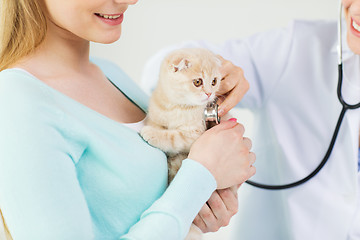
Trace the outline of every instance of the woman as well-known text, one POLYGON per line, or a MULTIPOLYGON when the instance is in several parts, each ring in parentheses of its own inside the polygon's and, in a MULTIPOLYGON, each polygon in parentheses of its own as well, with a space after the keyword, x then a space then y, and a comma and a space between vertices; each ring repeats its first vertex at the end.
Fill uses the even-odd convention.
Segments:
MULTIPOLYGON (((0 206, 7 228, 14 239, 181 239, 185 237, 191 223, 200 209, 210 197, 218 203, 221 197, 225 197, 217 209, 220 217, 229 214, 226 206, 233 206, 237 198, 225 190, 212 194, 217 189, 225 189, 236 184, 240 184, 254 174, 254 154, 249 152, 251 141, 242 137, 243 127, 235 122, 228 121, 208 131, 194 143, 189 155, 171 185, 167 189, 167 166, 165 154, 142 141, 137 131, 141 128, 147 106, 147 98, 121 70, 107 61, 96 59, 89 60, 89 42, 112 43, 120 37, 122 20, 128 5, 134 5, 138 0, 68 0, 64 1, 50 0, 28 0, 20 1, 6 0, 1 2, 0 97, 0 206)), ((207 215, 211 209, 204 209, 207 215)))
MULTIPOLYGON (((250 89, 238 106, 252 109, 255 119, 254 151, 257 155, 257 175, 251 180, 269 185, 279 185, 292 183, 305 177, 317 167, 326 153, 342 108, 337 96, 338 71, 337 64, 337 22, 317 21, 294 21, 289 27, 282 29, 254 35, 248 39, 228 41, 219 47, 206 42, 192 42, 173 47, 207 47, 235 64, 225 63, 228 72, 234 71, 241 67, 250 85, 250 89)), ((360 189, 359 138, 360 109, 347 110, 329 160, 320 172, 307 182, 295 188, 274 191, 246 186, 242 187, 234 239, 251 240, 257 239, 278 240, 287 240, 322 239, 331 240, 360 239, 360 189)), ((344 70, 342 92, 345 101, 350 104, 358 104, 360 99, 360 0, 342 0, 345 16, 343 38, 343 62, 344 70)), ((158 63, 163 53, 159 53, 148 65, 143 82, 149 86, 151 69, 158 69, 153 65, 158 63)), ((232 85, 237 86, 236 80, 232 85)))

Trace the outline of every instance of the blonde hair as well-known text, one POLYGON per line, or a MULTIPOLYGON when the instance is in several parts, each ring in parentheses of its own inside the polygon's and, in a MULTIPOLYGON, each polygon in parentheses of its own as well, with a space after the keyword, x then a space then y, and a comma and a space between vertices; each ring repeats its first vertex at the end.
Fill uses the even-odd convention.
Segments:
POLYGON ((23 57, 31 53, 41 44, 45 37, 47 28, 46 18, 44 13, 44 9, 42 6, 42 0, 1 0, 0 3, 0 72, 19 61, 23 57))
MULTIPOLYGON (((5 222, 4 218, 2 214, 1 209, 0 210, 0 219, 3 225, 2 228, 3 226, 3 236, 0 236, 0 239, 3 240, 13 240, 13 239, 11 235, 5 222), (3 237, 6 239, 1 238, 3 237)), ((1 233, 0 231, 0 235, 2 235, 1 233)))

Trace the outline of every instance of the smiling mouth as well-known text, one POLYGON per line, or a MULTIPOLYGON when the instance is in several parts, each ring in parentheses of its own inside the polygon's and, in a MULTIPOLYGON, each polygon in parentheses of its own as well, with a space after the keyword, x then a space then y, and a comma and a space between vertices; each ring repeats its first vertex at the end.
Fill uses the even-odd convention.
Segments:
POLYGON ((353 28, 359 32, 360 32, 360 26, 353 20, 352 19, 352 24, 353 28))
POLYGON ((108 14, 95 13, 95 15, 105 19, 119 19, 117 18, 121 17, 122 14, 106 15, 108 14))

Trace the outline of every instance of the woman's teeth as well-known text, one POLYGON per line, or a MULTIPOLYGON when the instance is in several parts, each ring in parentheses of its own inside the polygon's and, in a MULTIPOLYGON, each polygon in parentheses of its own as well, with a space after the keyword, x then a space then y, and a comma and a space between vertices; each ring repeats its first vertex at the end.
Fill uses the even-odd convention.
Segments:
POLYGON ((360 32, 360 26, 356 23, 354 22, 356 21, 352 21, 352 25, 354 28, 355 29, 360 32))
POLYGON ((96 13, 96 15, 102 17, 106 19, 116 19, 120 17, 122 15, 108 15, 104 14, 96 13))

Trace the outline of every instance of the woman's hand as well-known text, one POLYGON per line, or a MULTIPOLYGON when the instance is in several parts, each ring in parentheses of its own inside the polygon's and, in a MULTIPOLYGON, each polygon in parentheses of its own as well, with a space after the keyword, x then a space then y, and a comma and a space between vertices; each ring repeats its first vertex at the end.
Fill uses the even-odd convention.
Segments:
POLYGON ((228 225, 232 216, 236 214, 238 210, 238 204, 237 193, 238 187, 234 185, 233 187, 225 189, 215 191, 211 196, 207 203, 202 208, 197 216, 193 222, 196 226, 200 228, 203 233, 210 232, 214 232, 218 231, 222 227, 228 225))
POLYGON ((243 71, 240 67, 236 66, 231 62, 225 59, 220 56, 217 57, 222 61, 222 66, 220 70, 222 75, 222 79, 219 90, 217 94, 219 99, 218 103, 219 105, 219 113, 218 111, 220 117, 224 116, 228 111, 238 104, 248 90, 249 89, 249 85, 248 81, 244 77, 243 71))
POLYGON ((236 185, 241 184, 249 178, 254 175, 256 171, 253 165, 255 161, 255 154, 250 151, 252 144, 249 138, 243 138, 244 131, 244 127, 236 122, 230 121, 223 121, 218 125, 205 132, 195 141, 190 150, 188 158, 198 162, 207 168, 214 177, 217 183, 217 189, 224 189, 236 185))

